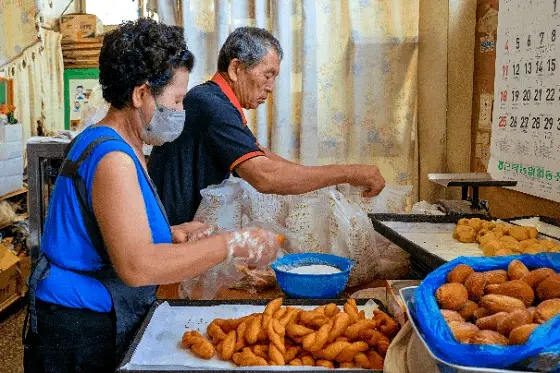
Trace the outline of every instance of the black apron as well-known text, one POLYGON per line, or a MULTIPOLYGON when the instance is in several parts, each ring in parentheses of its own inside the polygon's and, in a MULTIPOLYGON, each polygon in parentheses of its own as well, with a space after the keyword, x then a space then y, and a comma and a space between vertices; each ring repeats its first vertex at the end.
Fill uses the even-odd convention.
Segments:
MULTIPOLYGON (((101 136, 90 143, 76 161, 66 158, 61 167, 60 176, 71 178, 78 197, 81 213, 89 238, 104 263, 103 267, 97 271, 71 271, 97 279, 105 286, 111 295, 116 329, 116 351, 117 363, 119 362, 151 305, 156 299, 156 286, 131 287, 124 284, 115 272, 106 249, 95 217, 92 210, 88 205, 88 197, 85 180, 79 175, 78 170, 80 166, 96 147, 103 142, 112 140, 123 141, 117 138, 109 136, 101 136)), ((37 333, 36 295, 37 283, 49 276, 49 269, 51 265, 56 265, 42 252, 28 279, 29 295, 29 305, 23 331, 24 342, 29 318, 31 323, 31 333, 37 333)), ((153 184, 146 171, 142 168, 162 212, 167 222, 167 216, 153 184)), ((66 157, 76 140, 78 136, 69 145, 66 152, 66 157)))

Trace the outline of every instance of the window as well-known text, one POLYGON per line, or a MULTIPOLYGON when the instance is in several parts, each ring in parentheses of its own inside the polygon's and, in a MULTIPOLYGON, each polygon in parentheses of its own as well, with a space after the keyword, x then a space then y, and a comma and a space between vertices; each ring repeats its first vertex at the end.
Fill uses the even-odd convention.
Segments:
POLYGON ((125 21, 134 20, 139 18, 140 11, 139 0, 85 0, 85 12, 89 14, 95 14, 101 21, 105 25, 117 25, 125 21))

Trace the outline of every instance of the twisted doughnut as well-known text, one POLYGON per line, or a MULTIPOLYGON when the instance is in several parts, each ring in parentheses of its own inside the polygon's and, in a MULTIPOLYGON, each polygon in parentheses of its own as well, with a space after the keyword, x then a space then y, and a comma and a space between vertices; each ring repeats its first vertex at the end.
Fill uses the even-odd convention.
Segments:
POLYGON ((190 349, 194 354, 200 358, 205 359, 210 359, 214 356, 215 352, 214 348, 210 342, 197 331, 189 331, 183 334, 182 341, 183 347, 190 349))

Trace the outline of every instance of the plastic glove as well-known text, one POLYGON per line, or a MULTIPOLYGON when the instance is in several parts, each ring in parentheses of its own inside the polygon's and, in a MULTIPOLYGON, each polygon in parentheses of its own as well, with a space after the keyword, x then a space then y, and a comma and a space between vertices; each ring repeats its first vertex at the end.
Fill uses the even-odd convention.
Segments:
POLYGON ((248 229, 236 231, 228 234, 229 238, 227 243, 228 251, 228 261, 244 258, 243 262, 250 266, 259 267, 269 265, 276 257, 278 252, 284 241, 284 236, 259 228, 248 229))

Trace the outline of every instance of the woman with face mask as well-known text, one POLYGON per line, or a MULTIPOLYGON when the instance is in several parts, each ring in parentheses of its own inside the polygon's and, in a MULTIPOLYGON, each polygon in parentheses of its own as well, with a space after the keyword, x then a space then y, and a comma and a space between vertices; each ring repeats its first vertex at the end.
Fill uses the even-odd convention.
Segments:
POLYGON ((146 170, 146 162, 142 150, 143 143, 157 146, 176 139, 183 129, 184 113, 182 106, 194 57, 185 44, 182 28, 163 25, 147 19, 125 23, 105 36, 100 56, 100 80, 104 98, 111 106, 105 118, 95 125, 87 128, 72 142, 51 197, 41 245, 41 254, 29 279, 29 321, 26 329, 24 365, 26 372, 113 372, 155 297, 156 285, 174 283, 199 275, 224 261, 244 256, 257 265, 272 261, 280 245, 272 232, 255 229, 205 237, 208 233, 207 226, 191 223, 170 227, 164 210, 146 170))

